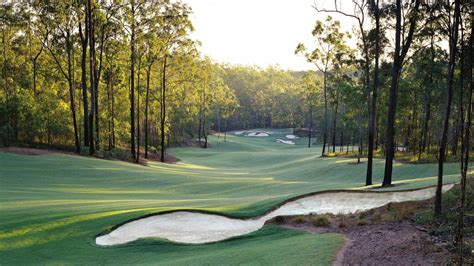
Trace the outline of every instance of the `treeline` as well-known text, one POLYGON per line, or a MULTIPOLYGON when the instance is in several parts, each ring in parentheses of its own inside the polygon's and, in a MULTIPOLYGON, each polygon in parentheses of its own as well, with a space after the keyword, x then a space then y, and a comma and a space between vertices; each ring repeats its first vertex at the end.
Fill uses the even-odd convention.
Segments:
POLYGON ((2 73, 0 99, 0 134, 2 145, 23 144, 53 146, 74 146, 76 153, 93 154, 119 150, 129 147, 129 155, 137 161, 142 153, 147 157, 149 150, 161 152, 161 160, 170 141, 179 141, 194 135, 207 139, 211 125, 208 121, 213 121, 216 116, 225 117, 230 115, 237 104, 236 97, 223 81, 223 71, 208 59, 203 59, 197 50, 197 42, 188 37, 193 28, 189 17, 191 10, 186 4, 173 1, 114 1, 76 0, 66 1, 53 0, 49 1, 27 1, 9 4, 2 4, 0 8, 2 45, 1 59, 2 73))
POLYGON ((417 162, 429 157, 438 162, 438 183, 435 210, 436 214, 441 214, 441 190, 443 179, 443 165, 447 158, 461 163, 462 184, 465 184, 470 153, 472 112, 472 84, 473 28, 474 8, 472 2, 459 0, 426 2, 421 0, 384 2, 375 0, 353 0, 354 9, 344 9, 335 2, 332 7, 320 8, 316 3, 314 7, 317 12, 339 15, 354 21, 353 35, 341 31, 339 22, 329 15, 325 21, 317 21, 312 33, 315 43, 297 45, 295 53, 301 55, 316 66, 322 76, 321 92, 314 105, 322 106, 322 119, 308 124, 315 129, 323 146, 322 156, 337 152, 337 146, 358 142, 358 157, 365 153, 368 159, 366 185, 372 185, 374 156, 381 153, 385 159, 383 186, 392 186, 393 163, 396 150, 411 154, 417 162), (348 38, 355 38, 358 46, 355 50, 347 45, 348 38))

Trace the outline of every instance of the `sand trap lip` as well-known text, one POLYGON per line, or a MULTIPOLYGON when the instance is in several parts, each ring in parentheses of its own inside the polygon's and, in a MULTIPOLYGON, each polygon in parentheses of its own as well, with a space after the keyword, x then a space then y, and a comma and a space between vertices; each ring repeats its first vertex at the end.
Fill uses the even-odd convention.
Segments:
MULTIPOLYGON (((124 244, 143 238, 151 237, 162 238, 178 243, 199 244, 219 241, 253 232, 263 227, 266 221, 278 216, 289 215, 303 215, 315 213, 347 214, 379 207, 394 202, 416 201, 430 199, 435 195, 436 186, 415 190, 384 192, 347 190, 343 191, 321 192, 297 197, 284 202, 263 216, 247 219, 232 218, 220 215, 197 211, 174 211, 137 219, 123 224, 109 232, 99 236, 95 239, 95 243, 100 246, 110 246, 124 244)), ((447 184, 443 186, 443 191, 450 190, 455 184, 447 184)))
POLYGON ((288 135, 284 136, 288 139, 298 139, 299 137, 295 135, 289 134, 291 135, 288 135))
POLYGON ((296 144, 292 141, 284 140, 280 139, 276 139, 277 144, 278 143, 290 145, 294 145, 296 144))

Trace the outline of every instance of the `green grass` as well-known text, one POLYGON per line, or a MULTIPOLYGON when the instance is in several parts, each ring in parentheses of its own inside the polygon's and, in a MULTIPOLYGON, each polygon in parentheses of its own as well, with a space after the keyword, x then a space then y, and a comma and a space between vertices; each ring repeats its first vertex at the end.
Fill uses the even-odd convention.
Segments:
MULTIPOLYGON (((251 262, 271 263, 271 259, 280 255, 296 264, 332 258, 335 249, 324 249, 326 243, 339 238, 333 235, 315 236, 282 229, 266 228, 250 236, 214 244, 197 246, 172 244, 154 240, 144 240, 115 248, 99 248, 92 244, 95 235, 123 221, 147 214, 176 209, 198 209, 218 212, 237 217, 250 217, 262 214, 283 200, 306 193, 331 189, 358 188, 364 185, 366 164, 348 164, 356 160, 349 158, 319 158, 322 147, 306 148, 306 139, 298 139, 295 146, 274 143, 276 138, 282 138, 290 131, 278 130, 276 135, 266 138, 253 138, 229 135, 228 143, 211 136, 212 148, 206 150, 198 148, 173 148, 169 152, 183 161, 175 165, 152 163, 146 167, 118 161, 110 161, 67 155, 55 155, 33 156, 0 153, 0 262, 7 264, 66 263, 88 264, 103 263, 151 263, 166 262, 202 264, 217 262, 242 263, 251 262), (306 245, 316 251, 299 256, 297 250, 292 256, 283 254, 287 251, 303 249, 306 245), (303 245, 283 244, 289 241, 302 241, 303 245), (253 250, 262 250, 272 255, 258 253, 253 250)), ((436 164, 415 165, 394 163, 394 182, 400 184, 389 189, 396 190, 422 187, 436 184, 436 164)), ((445 165, 446 183, 458 179, 458 164, 445 165)), ((374 163, 374 182, 381 182, 384 161, 377 159, 374 163)))

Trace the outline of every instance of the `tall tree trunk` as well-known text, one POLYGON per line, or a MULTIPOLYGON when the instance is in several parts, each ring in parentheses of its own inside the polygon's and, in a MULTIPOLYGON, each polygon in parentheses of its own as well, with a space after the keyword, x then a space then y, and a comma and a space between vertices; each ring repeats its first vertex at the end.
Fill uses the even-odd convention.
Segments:
POLYGON ((138 58, 137 80, 137 146, 136 163, 139 163, 140 151, 140 83, 141 63, 141 54, 138 58))
POLYGON ((446 106, 443 125, 443 131, 441 137, 439 148, 438 159, 438 179, 435 200, 435 215, 440 215, 442 212, 442 192, 444 163, 446 154, 447 138, 448 131, 449 127, 449 121, 451 109, 453 90, 454 76, 454 72, 457 49, 458 28, 459 24, 460 16, 460 0, 455 0, 454 20, 452 25, 450 29, 450 49, 448 71, 447 75, 448 79, 447 86, 447 91, 446 106))
POLYGON ((335 153, 336 141, 336 133, 337 121, 338 103, 338 91, 336 91, 336 98, 334 110, 333 126, 332 133, 332 152, 335 153))
MULTIPOLYGON (((371 105, 369 115, 368 140, 368 156, 366 178, 366 186, 372 185, 373 173, 373 164, 374 142, 374 136, 376 119, 378 86, 379 80, 379 68, 380 46, 380 21, 379 4, 379 0, 371 1, 374 7, 375 13, 375 56, 374 77, 372 93, 371 105)), ((370 64, 368 55, 368 51, 366 51, 366 71, 366 75, 370 75, 370 64)), ((370 77, 365 78, 370 82, 370 77)))
POLYGON ((91 0, 87 0, 87 11, 89 18, 88 17, 89 26, 88 24, 89 29, 88 34, 89 32, 89 56, 90 86, 91 104, 89 116, 89 154, 91 155, 95 154, 94 133, 93 128, 94 130, 95 101, 96 100, 95 93, 95 85, 94 68, 95 60, 94 55, 95 55, 94 51, 95 49, 93 39, 94 33, 93 29, 94 27, 94 23, 92 9, 92 5, 91 0))
POLYGON ((309 116, 309 126, 308 143, 308 148, 312 147, 311 146, 312 134, 312 129, 313 113, 313 106, 311 102, 309 104, 310 109, 309 116))
POLYGON ((324 107, 324 126, 323 141, 322 156, 324 156, 325 155, 327 138, 328 124, 328 114, 327 95, 327 61, 326 63, 326 67, 325 67, 323 75, 324 75, 323 79, 324 107))
POLYGON ((88 23, 87 6, 86 8, 85 24, 84 28, 85 32, 84 34, 81 21, 79 24, 79 34, 81 41, 81 46, 82 50, 81 57, 81 83, 82 87, 83 109, 83 118, 84 140, 84 145, 89 145, 89 114, 87 86, 87 66, 86 68, 87 60, 87 50, 89 34, 88 32, 89 30, 88 23))
POLYGON ((146 86, 145 113, 145 158, 148 158, 148 143, 149 125, 148 117, 149 107, 149 90, 150 84, 151 66, 152 66, 151 63, 148 67, 146 75, 146 86))
MULTIPOLYGON (((99 112, 99 85, 101 77, 102 67, 103 56, 103 52, 105 40, 105 30, 103 25, 101 28, 101 32, 99 52, 99 62, 97 65, 96 56, 96 50, 94 49, 93 54, 94 52, 94 73, 95 79, 94 77, 95 85, 94 83, 95 93, 95 118, 96 116, 95 123, 96 145, 96 149, 100 150, 100 130, 99 125, 100 127, 99 120, 100 119, 99 112)), ((95 46, 95 35, 93 35, 93 42, 95 48, 95 46)))
POLYGON ((135 13, 135 7, 132 1, 132 24, 131 28, 130 51, 130 57, 131 62, 130 67, 130 126, 131 124, 130 133, 131 138, 130 141, 130 146, 132 158, 134 159, 136 158, 135 143, 135 105, 134 107, 135 101, 135 71, 135 17, 134 19, 135 13))
MULTIPOLYGON (((461 145, 462 147, 462 140, 464 132, 464 102, 463 104, 464 98, 464 35, 463 22, 461 17, 460 22, 461 33, 460 37, 461 49, 459 58, 460 68, 460 72, 459 83, 460 87, 459 94, 459 101, 458 106, 459 114, 456 121, 459 121, 459 125, 456 126, 456 133, 454 137, 452 149, 452 155, 455 157, 457 154, 458 143, 460 138, 461 145)), ((463 152, 461 150, 461 155, 463 152)))
POLYGON ((70 39, 70 32, 68 31, 65 33, 67 34, 66 41, 68 61, 68 81, 70 97, 70 104, 72 115, 73 120, 74 136, 75 143, 76 153, 80 153, 81 149, 80 150, 80 145, 78 133, 77 120, 76 116, 75 99, 74 87, 73 68, 72 70, 73 62, 73 58, 72 53, 73 45, 71 40, 70 39))
POLYGON ((162 79, 161 94, 161 113, 160 128, 161 132, 160 137, 160 144, 161 148, 160 153, 160 161, 163 162, 165 161, 165 133, 166 111, 166 105, 165 107, 166 99, 166 78, 167 60, 167 56, 165 55, 163 59, 162 79))
POLYGON ((108 124, 108 149, 109 151, 112 150, 112 120, 111 122, 112 117, 111 98, 111 94, 112 80, 111 76, 113 71, 107 70, 108 73, 106 77, 107 89, 107 100, 108 124))
MULTIPOLYGON (((396 0, 396 19, 395 42, 395 50, 392 71, 392 75, 389 98, 386 134, 386 140, 385 144, 386 148, 386 158, 384 176, 382 186, 390 186, 392 181, 393 162, 395 149, 395 145, 394 141, 395 135, 395 118, 398 94, 398 84, 401 72, 402 64, 412 42, 417 19, 414 13, 413 16, 410 20, 410 26, 408 34, 403 45, 401 45, 402 23, 402 10, 401 12, 402 5, 401 0, 396 0)), ((418 8, 420 4, 421 0, 416 0, 414 9, 412 12, 418 13, 418 8)))
MULTIPOLYGON (((471 32, 469 44, 470 46, 470 57, 469 61, 470 71, 470 86, 468 94, 468 105, 466 110, 467 112, 465 122, 464 132, 462 142, 461 169, 461 200, 459 217, 458 224, 457 240, 459 257, 458 261, 458 265, 463 265, 463 252, 464 244, 463 246, 464 228, 465 205, 466 197, 466 189, 467 173, 469 161, 470 149, 470 139, 472 115, 472 96, 474 88, 473 64, 474 56, 473 43, 474 27, 471 26, 471 32)), ((474 21, 474 7, 471 6, 471 21, 474 21)))
POLYGON ((111 120, 112 138, 112 148, 114 148, 116 147, 115 140, 115 92, 113 84, 111 87, 111 120))

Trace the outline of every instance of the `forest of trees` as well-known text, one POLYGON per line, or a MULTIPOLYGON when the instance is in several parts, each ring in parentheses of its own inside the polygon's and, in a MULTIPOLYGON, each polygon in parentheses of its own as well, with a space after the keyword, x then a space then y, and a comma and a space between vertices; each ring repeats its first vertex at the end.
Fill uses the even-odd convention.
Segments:
MULTIPOLYGON (((273 67, 262 69, 257 67, 217 64, 199 54, 199 42, 189 37, 194 28, 190 20, 191 8, 177 0, 141 1, 50 0, 1 4, 0 21, 2 45, 1 53, 0 130, 1 145, 24 145, 73 149, 77 153, 93 155, 123 153, 138 162, 140 156, 158 153, 164 162, 166 147, 190 139, 202 141, 202 147, 207 147, 207 136, 213 131, 272 127, 309 128, 315 132, 312 142, 323 145, 322 156, 330 156, 342 152, 349 153, 348 146, 359 146, 355 154, 368 157, 366 184, 372 185, 373 157, 386 157, 383 185, 392 185, 393 158, 401 154, 413 162, 437 161, 440 183, 443 176, 443 163, 447 160, 463 161, 463 172, 466 177, 469 151, 472 103, 472 31, 473 9, 471 1, 404 1, 354 0, 354 9, 348 13, 335 3, 332 8, 314 6, 315 12, 327 13, 327 19, 316 22, 312 32, 314 43, 295 45, 295 53, 315 65, 316 71, 297 72, 273 67), (355 27, 351 34, 341 31, 339 21, 333 18, 335 14, 353 19, 355 27), (357 48, 347 45, 349 39, 356 40, 357 48)), ((436 212, 441 212, 439 191, 436 212)))

